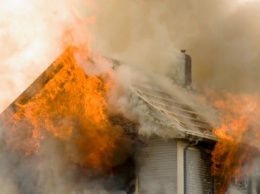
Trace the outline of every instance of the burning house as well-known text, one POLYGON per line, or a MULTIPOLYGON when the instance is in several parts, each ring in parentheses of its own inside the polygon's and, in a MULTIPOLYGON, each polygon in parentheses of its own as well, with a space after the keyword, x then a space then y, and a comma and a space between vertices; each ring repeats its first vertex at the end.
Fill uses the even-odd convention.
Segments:
MULTIPOLYGON (((234 134, 235 138, 229 138, 233 136, 222 136, 216 132, 215 127, 221 125, 215 117, 218 113, 215 109, 207 105, 207 101, 194 98, 195 92, 191 90, 191 96, 185 91, 190 89, 191 83, 191 58, 183 52, 183 62, 176 68, 178 73, 177 80, 173 80, 182 88, 175 88, 169 91, 157 82, 149 80, 141 81, 139 80, 131 86, 132 91, 141 102, 138 102, 139 106, 146 105, 148 110, 144 111, 147 116, 146 120, 152 120, 152 124, 147 127, 154 133, 147 135, 145 130, 139 129, 139 133, 145 145, 141 152, 137 161, 136 186, 135 193, 142 194, 172 193, 183 194, 195 193, 198 194, 204 193, 231 194, 240 194, 259 193, 258 184, 258 171, 251 173, 249 165, 253 165, 253 159, 257 157, 258 152, 254 145, 244 141, 250 138, 250 132, 247 128, 243 126, 244 117, 240 119, 241 123, 234 119, 229 122, 237 126, 229 126, 231 131, 237 127, 245 130, 244 134, 240 132, 234 134), (238 138, 240 135, 245 137, 238 138)), ((221 121, 225 124, 228 121, 221 121)), ((232 113, 232 117, 237 114, 232 113)))
MULTIPOLYGON (((142 150, 140 162, 137 170, 136 193, 144 194, 147 193, 176 193, 180 194, 197 193, 214 193, 214 181, 211 172, 211 151, 216 141, 216 137, 212 130, 212 126, 199 109, 200 104, 190 105, 186 104, 184 100, 177 95, 167 92, 153 83, 145 83, 141 85, 133 85, 133 90, 136 95, 149 106, 149 116, 153 117, 158 131, 162 130, 175 131, 171 138, 165 138, 163 134, 159 133, 144 139, 146 147, 142 150)), ((179 71, 180 76, 178 82, 183 87, 189 87, 191 83, 191 61, 190 56, 184 54, 184 64, 181 64, 179 71)))
MULTIPOLYGON (((2 144, 8 163, 14 160, 19 174, 25 164, 38 164, 36 169, 30 165, 25 168, 32 178, 28 178, 31 185, 29 189, 26 185, 27 179, 13 178, 19 193, 50 193, 49 187, 55 193, 72 193, 78 191, 84 193, 99 193, 99 185, 110 193, 121 193, 150 194, 165 193, 188 194, 215 193, 215 183, 211 171, 212 164, 211 153, 217 141, 217 137, 213 132, 211 113, 213 109, 205 105, 205 101, 194 97, 186 90, 191 90, 191 58, 183 51, 182 56, 183 60, 176 69, 175 73, 179 75, 172 78, 178 84, 170 91, 164 87, 165 82, 160 82, 149 75, 132 79, 124 96, 119 100, 127 103, 125 110, 117 111, 109 110, 106 100, 107 93, 111 89, 113 80, 108 73, 101 73, 97 76, 92 72, 84 72, 82 68, 78 66, 77 56, 74 48, 69 48, 12 103, 6 109, 1 115, 0 120, 5 140, 2 144), (42 164, 41 158, 56 158, 46 164, 42 164), (43 151, 46 146, 51 148, 51 153, 43 151), (25 156, 21 162, 20 160, 21 154, 25 156), (85 187, 91 181, 91 186, 85 187), (138 112, 134 108, 138 106, 138 112), (70 187, 65 186, 69 182, 70 187), (124 112, 133 112, 128 114, 124 112), (96 182, 92 180, 100 180, 96 182)), ((95 62, 89 58, 85 58, 91 68, 95 62)), ((241 193, 247 193, 247 186, 240 187, 241 193)))
POLYGON ((48 68, 12 103, 2 112, 0 120, 2 132, 1 140, 2 146, 1 165, 6 166, 8 175, 13 167, 17 175, 7 178, 10 181, 12 193, 77 193, 79 192, 96 193, 103 188, 109 190, 126 188, 127 186, 124 179, 133 179, 134 175, 134 164, 130 156, 133 148, 131 138, 127 139, 123 130, 126 125, 128 130, 134 130, 135 126, 127 121, 116 117, 109 119, 105 113, 106 107, 105 96, 109 87, 107 75, 94 76, 93 74, 88 75, 76 63, 75 48, 70 47, 48 68), (122 163, 130 167, 126 169, 121 167, 122 163), (115 158, 115 155, 120 156, 115 158))

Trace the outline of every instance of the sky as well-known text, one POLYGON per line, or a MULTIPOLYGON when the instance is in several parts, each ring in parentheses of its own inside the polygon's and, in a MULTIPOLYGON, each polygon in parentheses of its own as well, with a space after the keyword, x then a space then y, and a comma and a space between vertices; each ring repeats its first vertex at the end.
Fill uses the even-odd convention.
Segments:
POLYGON ((211 88, 222 91, 227 91, 239 93, 256 93, 260 90, 258 86, 259 78, 258 74, 260 58, 259 56, 260 46, 259 32, 260 2, 255 0, 236 0, 228 1, 224 0, 212 1, 203 0, 199 1, 191 0, 183 1, 171 0, 173 1, 163 0, 159 2, 155 0, 145 1, 96 0, 56 1, 42 1, 32 2, 25 0, 2 0, 0 6, 0 42, 1 56, 0 73, 0 110, 2 110, 16 98, 40 73, 44 71, 65 48, 69 41, 74 43, 81 39, 90 47, 93 52, 119 60, 147 71, 164 72, 164 67, 176 62, 179 55, 179 50, 186 49, 188 54, 192 56, 193 66, 193 85, 199 88, 211 88), (72 39, 64 39, 64 35, 68 31, 72 32, 72 39))

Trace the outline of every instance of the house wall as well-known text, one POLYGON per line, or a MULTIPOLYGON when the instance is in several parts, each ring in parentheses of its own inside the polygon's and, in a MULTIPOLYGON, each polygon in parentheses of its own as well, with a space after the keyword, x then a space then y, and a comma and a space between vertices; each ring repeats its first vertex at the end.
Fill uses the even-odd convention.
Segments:
POLYGON ((214 194, 214 189, 213 182, 210 169, 211 165, 209 153, 202 149, 190 144, 188 141, 173 139, 166 141, 159 138, 154 138, 147 141, 146 144, 147 146, 142 153, 140 164, 138 168, 136 190, 136 194, 204 194, 214 194))
POLYGON ((184 194, 200 194, 204 193, 206 194, 210 194, 214 193, 213 185, 213 179, 211 175, 211 163, 210 156, 205 150, 196 148, 197 147, 191 147, 187 148, 188 147, 184 148, 184 194))
POLYGON ((169 194, 176 193, 177 189, 177 141, 173 139, 166 141, 162 139, 158 138, 153 138, 146 142, 146 148, 144 148, 140 157, 140 164, 138 170, 138 189, 136 189, 136 194, 169 194))

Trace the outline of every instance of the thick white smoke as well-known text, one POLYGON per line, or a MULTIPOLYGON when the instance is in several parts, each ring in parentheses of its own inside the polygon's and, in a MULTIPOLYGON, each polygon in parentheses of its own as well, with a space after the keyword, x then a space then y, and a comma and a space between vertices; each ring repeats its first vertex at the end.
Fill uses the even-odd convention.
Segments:
MULTIPOLYGON (((218 1, 211 1, 203 0, 198 2, 194 0, 182 1, 175 0, 171 1, 164 0, 162 1, 127 1, 113 0, 108 3, 103 0, 97 0, 98 11, 96 24, 92 30, 94 38, 92 47, 106 55, 137 67, 144 76, 151 74, 155 76, 168 74, 170 68, 177 64, 179 59, 179 54, 178 50, 187 49, 187 53, 192 56, 193 64, 193 83, 198 86, 203 87, 207 87, 234 92, 242 92, 259 93, 259 65, 260 59, 259 55, 260 47, 258 35, 260 27, 258 20, 260 16, 259 11, 260 5, 259 1, 250 0, 246 1, 239 0, 229 1, 222 0, 218 1)), ((139 103, 131 100, 131 95, 128 99, 125 95, 124 98, 120 98, 120 102, 126 115, 132 113, 129 109, 129 106, 134 105, 130 110, 135 112, 139 120, 147 114, 146 107, 139 103)), ((153 133, 158 134, 157 130, 145 120, 146 128, 141 128, 145 134, 153 133)), ((177 92, 178 96, 184 101, 192 104, 190 100, 194 98, 185 95, 181 92, 177 92)), ((120 82, 129 83, 127 74, 124 70, 125 75, 120 77, 120 82)), ((169 85, 165 90, 174 92, 173 87, 169 85)), ((205 109, 205 114, 212 120, 212 115, 205 109)), ((233 189, 233 193, 240 192, 233 189)), ((166 134, 160 134, 162 137, 166 134)))
MULTIPOLYGON (((4 0, 0 2, 0 47, 1 51, 0 56, 1 60, 0 65, 0 110, 1 112, 43 72, 68 46, 72 45, 87 48, 89 43, 90 36, 88 32, 88 25, 91 25, 94 19, 90 14, 85 13, 89 9, 95 9, 95 5, 89 1, 81 0, 69 0, 63 1, 41 0, 37 1, 23 0, 4 0)), ((110 185, 115 185, 113 177, 108 177, 104 180, 98 180, 95 182, 91 182, 91 177, 98 173, 93 171, 83 172, 82 168, 73 166, 64 156, 71 147, 52 137, 48 137, 42 140, 40 149, 37 154, 27 156, 23 153, 13 152, 5 148, 6 143, 5 134, 9 132, 2 126, 0 126, 0 165, 2 170, 0 172, 0 180, 1 192, 10 194, 27 193, 25 194, 34 193, 44 194, 51 193, 61 193, 65 194, 78 193, 109 193, 101 186, 103 182, 110 180, 110 185)), ((21 134, 16 140, 17 145, 21 144, 25 140, 21 134)))
POLYGON ((88 44, 89 34, 87 31, 87 26, 90 21, 91 15, 83 15, 80 9, 92 7, 83 0, 69 1, 53 1, 49 0, 45 1, 35 1, 23 0, 19 1, 15 0, 4 0, 0 2, 0 41, 1 57, 0 70, 1 75, 0 82, 0 88, 1 92, 0 97, 0 112, 11 103, 25 88, 29 86, 38 75, 44 71, 67 46, 71 45, 88 44))
POLYGON ((255 0, 241 1, 242 0, 227 1, 223 0, 215 1, 209 1, 205 0, 199 1, 191 0, 185 1, 169 0, 158 1, 154 0, 148 1, 127 1, 113 0, 108 2, 103 0, 97 0, 98 11, 96 23, 92 33, 94 37, 93 46, 98 50, 111 57, 127 61, 131 64, 136 64, 147 71, 154 70, 159 73, 163 71, 164 67, 176 60, 176 50, 187 49, 188 54, 192 55, 193 63, 193 80, 195 85, 204 86, 210 86, 218 89, 235 91, 239 92, 248 91, 254 92, 259 90, 258 84, 259 80, 258 72, 260 59, 258 54, 260 49, 258 36, 260 27, 258 20, 260 16, 259 12, 260 2, 255 0))

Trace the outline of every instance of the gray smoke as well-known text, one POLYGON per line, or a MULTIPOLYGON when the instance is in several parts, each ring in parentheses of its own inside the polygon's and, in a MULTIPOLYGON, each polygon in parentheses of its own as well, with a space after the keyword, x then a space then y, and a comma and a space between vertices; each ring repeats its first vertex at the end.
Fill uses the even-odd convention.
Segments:
MULTIPOLYGON (((1 75, 0 80, 0 113, 16 98, 69 46, 74 45, 86 49, 89 43, 88 25, 93 21, 92 16, 85 12, 89 9, 94 9, 95 5, 90 2, 83 0, 56 1, 48 0, 41 1, 15 0, 4 0, 0 2, 0 43, 1 54, 0 71, 1 75)), ((102 194, 115 193, 123 193, 124 177, 117 176, 115 172, 105 176, 96 169, 87 169, 78 164, 74 164, 68 156, 68 152, 77 151, 72 149, 67 143, 63 142, 52 136, 48 136, 44 138, 39 142, 41 145, 37 153, 27 155, 19 149, 33 138, 26 126, 21 125, 18 130, 19 135, 11 140, 12 147, 18 148, 18 150, 13 150, 8 147, 7 133, 11 133, 11 129, 6 127, 1 116, 0 121, 0 184, 2 193, 15 194, 21 193, 28 194, 45 194, 49 193, 78 194, 98 193, 102 194), (25 136, 29 137, 28 141, 25 136)), ((123 146, 119 146, 124 158, 117 157, 115 162, 119 165, 124 162, 129 154, 126 150, 127 145, 123 146)), ((92 70, 94 74, 102 72, 103 71, 92 70)), ((85 70, 89 69, 88 64, 81 64, 85 66, 85 70)), ((121 143, 125 142, 122 138, 121 143)), ((103 64, 106 62, 98 62, 103 64)))
POLYGON ((200 86, 239 92, 248 91, 252 92, 259 91, 258 83, 260 78, 258 77, 260 59, 259 54, 260 47, 258 35, 260 30, 258 21, 260 16, 259 12, 260 2, 253 0, 244 1, 240 0, 228 1, 223 0, 217 1, 209 1, 205 0, 199 1, 190 0, 186 1, 179 1, 175 0, 171 1, 157 1, 153 0, 149 1, 128 1, 112 0, 108 2, 103 0, 96 0, 98 9, 96 19, 96 23, 93 29, 93 48, 107 55, 142 67, 146 70, 155 69, 161 71, 166 65, 175 61, 176 54, 176 50, 185 49, 192 56, 193 62, 193 80, 195 85, 200 86))
MULTIPOLYGON (((259 89, 258 84, 259 80, 260 44, 258 36, 260 28, 258 20, 260 16, 259 12, 260 2, 255 0, 213 1, 204 0, 200 1, 189 0, 185 1, 179 1, 175 0, 171 1, 157 1, 153 0, 147 1, 128 1, 112 0, 108 2, 103 0, 97 0, 97 11, 96 22, 91 30, 94 38, 91 46, 95 50, 99 51, 105 55, 119 60, 131 65, 135 68, 139 69, 141 76, 145 76, 149 73, 153 75, 166 75, 179 61, 179 50, 186 49, 188 54, 192 55, 193 65, 193 84, 201 88, 212 88, 218 90, 225 90, 230 92, 243 93, 259 93, 259 89)), ((121 109, 128 115, 133 118, 137 115, 138 119, 145 122, 142 129, 144 134, 159 133, 154 128, 152 122, 149 126, 149 121, 140 118, 144 117, 147 112, 146 107, 129 97, 125 96, 120 98, 118 106, 122 105, 121 109), (134 111, 136 115, 130 115, 134 113, 128 110, 134 111), (129 109, 132 104, 134 106, 129 109)), ((168 84, 169 88, 164 87, 163 90, 176 92, 181 99, 192 104, 190 100, 194 98, 180 92, 174 91, 172 85, 168 84)), ((120 76, 120 82, 129 83, 128 78, 129 74, 124 72, 124 76, 120 76)), ((212 114, 206 114, 209 120, 214 120, 212 114)), ((238 193, 241 191, 231 188, 230 192, 234 193, 238 193)), ((208 113, 207 109, 198 111, 208 113)), ((160 134, 162 137, 166 134, 160 134)))
POLYGON ((0 47, 1 51, 0 56, 1 60, 0 65, 0 71, 1 75, 0 80, 0 110, 1 112, 22 92, 60 55, 69 45, 76 45, 85 44, 87 47, 89 36, 87 29, 88 19, 90 15, 82 14, 81 9, 92 7, 83 0, 56 2, 58 1, 37 1, 33 2, 26 0, 17 1, 15 0, 4 0, 0 2, 0 47))

